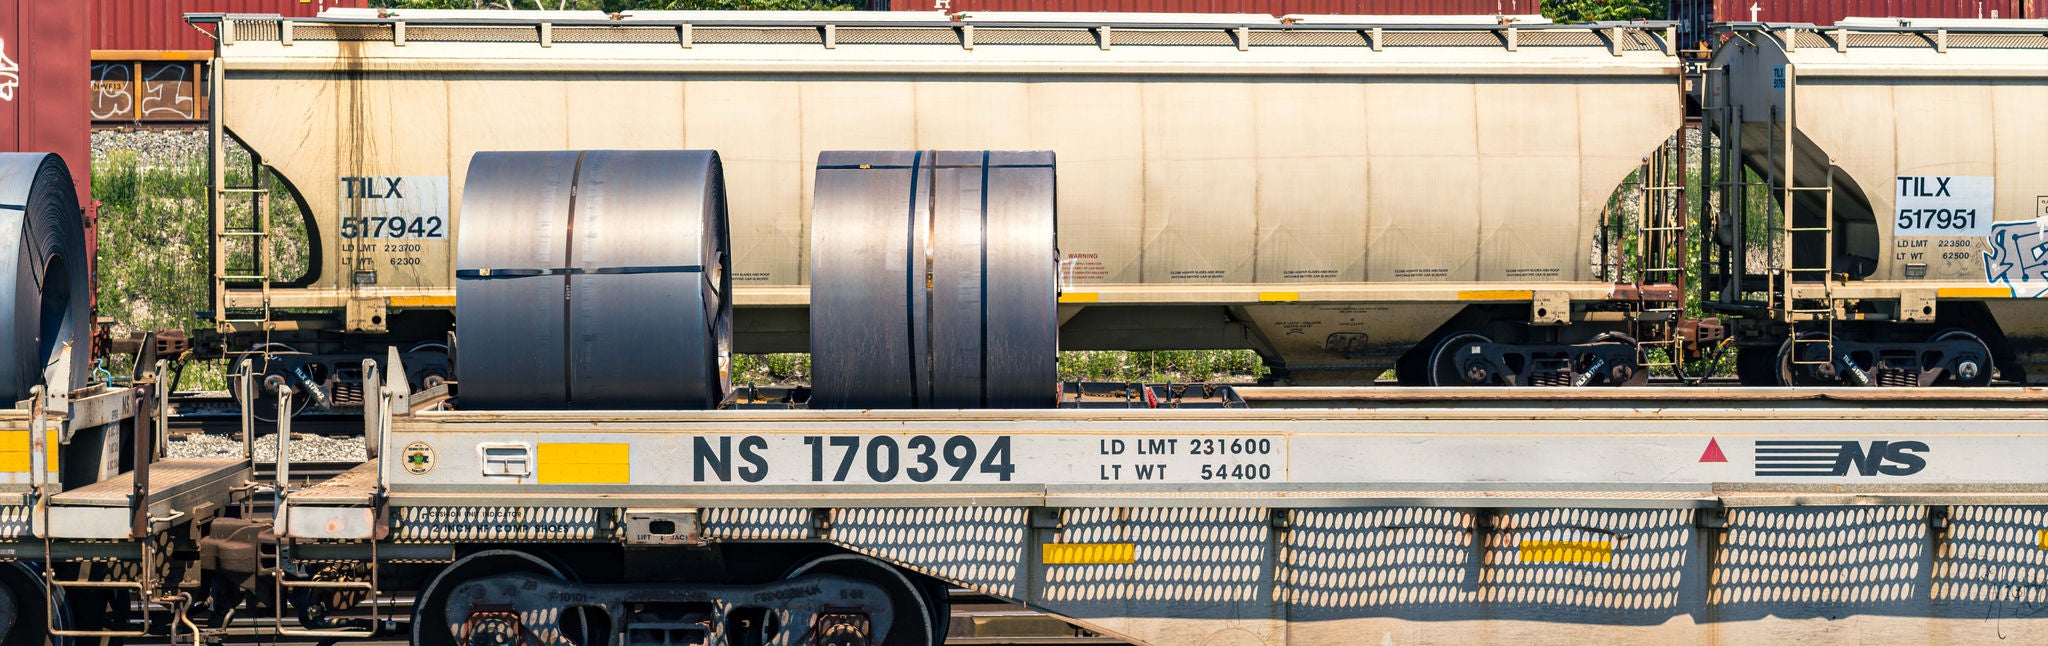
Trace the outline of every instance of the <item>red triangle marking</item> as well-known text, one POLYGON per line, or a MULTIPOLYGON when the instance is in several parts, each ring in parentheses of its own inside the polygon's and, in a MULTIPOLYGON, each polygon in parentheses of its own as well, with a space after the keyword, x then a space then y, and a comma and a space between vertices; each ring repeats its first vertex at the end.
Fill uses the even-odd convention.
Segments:
POLYGON ((1728 460, 1719 446, 1716 439, 1710 438, 1709 442, 1698 461, 1702 463, 1713 462, 1728 462, 1728 460))

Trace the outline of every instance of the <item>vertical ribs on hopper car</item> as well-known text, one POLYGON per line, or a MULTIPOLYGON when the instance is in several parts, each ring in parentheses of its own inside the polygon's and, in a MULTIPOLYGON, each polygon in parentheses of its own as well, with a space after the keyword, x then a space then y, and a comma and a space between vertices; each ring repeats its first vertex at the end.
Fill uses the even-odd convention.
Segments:
POLYGON ((1061 348, 1134 350, 1236 348, 1256 349, 1281 383, 1369 383, 1393 367, 1408 384, 1640 384, 1653 364, 1711 341, 1712 325, 1681 326, 1678 220, 1654 224, 1620 217, 1610 203, 1673 200, 1666 147, 1683 114, 1671 24, 1562 26, 1531 18, 1458 22, 1444 19, 1081 14, 768 14, 696 12, 569 13, 507 19, 403 11, 329 14, 313 20, 240 16, 197 19, 220 34, 219 146, 234 138, 272 166, 304 205, 319 262, 297 281, 220 281, 216 322, 238 353, 262 336, 343 365, 383 344, 439 343, 453 295, 448 238, 388 227, 371 242, 346 237, 389 218, 458 220, 466 157, 479 150, 662 146, 721 150, 732 185, 737 352, 806 352, 810 170, 819 149, 1045 149, 1060 154, 1061 348), (358 199, 339 191, 347 177, 441 181, 431 201, 358 199), (1662 173, 1664 186, 1629 180, 1645 171, 1662 173), (1661 241, 1647 254, 1622 249, 1637 241, 1661 241))

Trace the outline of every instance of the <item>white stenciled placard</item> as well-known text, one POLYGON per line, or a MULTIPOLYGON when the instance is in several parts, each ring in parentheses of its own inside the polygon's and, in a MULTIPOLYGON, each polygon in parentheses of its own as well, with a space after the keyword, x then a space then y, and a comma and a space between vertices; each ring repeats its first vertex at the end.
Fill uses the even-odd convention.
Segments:
POLYGON ((1994 220, 1994 178, 1987 176, 1951 176, 1918 175, 1897 177, 1894 184, 1895 208, 1893 215, 1894 236, 1984 236, 1989 234, 1994 220))

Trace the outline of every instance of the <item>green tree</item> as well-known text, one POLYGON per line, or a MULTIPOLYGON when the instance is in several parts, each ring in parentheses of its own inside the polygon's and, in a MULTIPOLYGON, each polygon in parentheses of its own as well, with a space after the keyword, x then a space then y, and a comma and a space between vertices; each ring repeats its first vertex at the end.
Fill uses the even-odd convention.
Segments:
POLYGON ((1638 0, 1541 0, 1541 11, 1544 16, 1560 23, 1575 23, 1595 21, 1621 21, 1647 19, 1662 19, 1664 12, 1664 4, 1638 0))

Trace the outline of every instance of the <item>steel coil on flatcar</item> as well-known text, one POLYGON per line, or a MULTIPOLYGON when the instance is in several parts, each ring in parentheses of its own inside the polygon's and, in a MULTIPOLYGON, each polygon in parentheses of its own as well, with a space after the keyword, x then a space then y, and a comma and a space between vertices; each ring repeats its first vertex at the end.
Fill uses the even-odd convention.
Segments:
POLYGON ((813 202, 811 333, 814 408, 1035 408, 1057 404, 1056 221, 1053 153, 1040 151, 822 152, 813 202))
POLYGON ((481 152, 471 159, 457 249, 457 328, 461 351, 457 373, 464 405, 481 408, 545 408, 700 409, 716 407, 728 389, 732 318, 726 210, 720 160, 712 151, 574 151, 566 152, 481 152))
POLYGON ((54 393, 83 386, 90 367, 90 280, 83 219, 71 175, 60 157, 45 153, 0 153, 0 266, 13 269, 13 280, 0 280, 0 344, 0 407, 28 397, 31 387, 46 383, 54 393))

